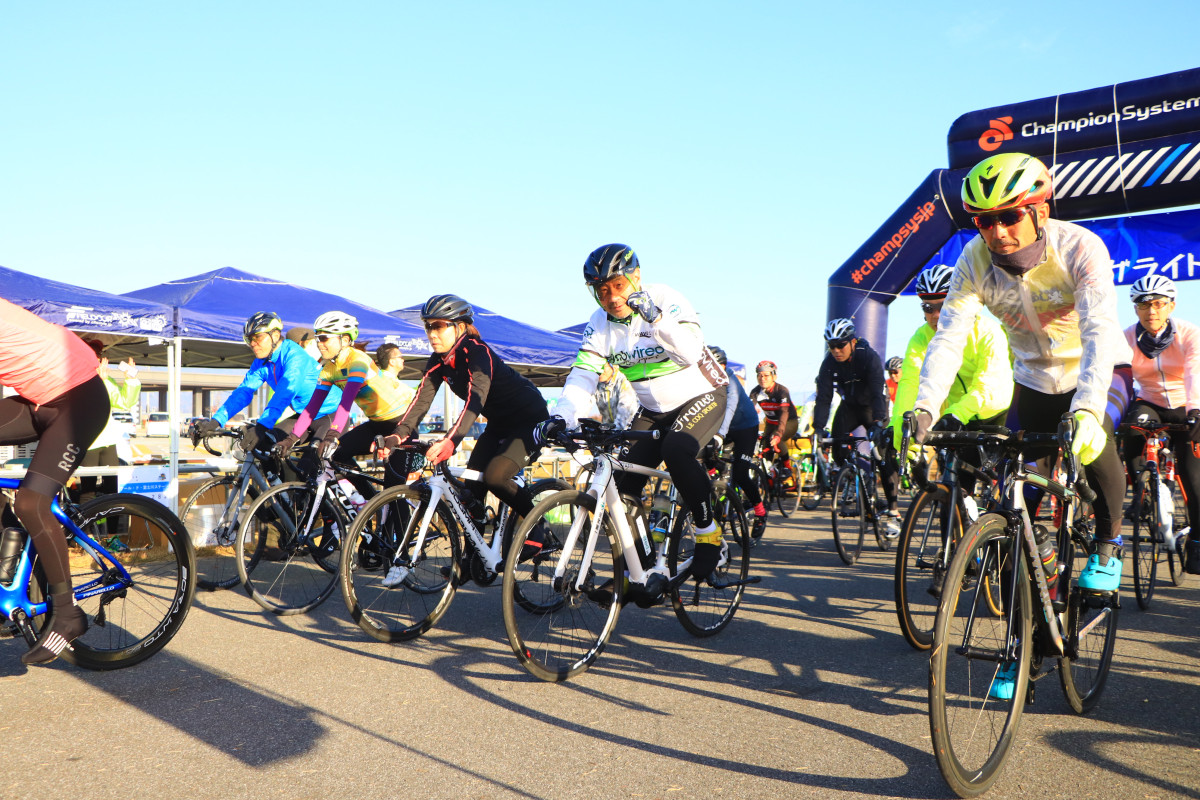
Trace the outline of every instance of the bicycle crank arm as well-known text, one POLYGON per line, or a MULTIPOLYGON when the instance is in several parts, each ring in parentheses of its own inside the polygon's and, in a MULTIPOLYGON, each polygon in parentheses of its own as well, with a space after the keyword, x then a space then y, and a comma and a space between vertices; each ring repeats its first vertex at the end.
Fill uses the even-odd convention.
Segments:
POLYGON ((709 583, 711 587, 718 590, 723 590, 736 587, 760 583, 762 580, 762 576, 754 576, 741 580, 725 582, 719 581, 713 581, 709 583))

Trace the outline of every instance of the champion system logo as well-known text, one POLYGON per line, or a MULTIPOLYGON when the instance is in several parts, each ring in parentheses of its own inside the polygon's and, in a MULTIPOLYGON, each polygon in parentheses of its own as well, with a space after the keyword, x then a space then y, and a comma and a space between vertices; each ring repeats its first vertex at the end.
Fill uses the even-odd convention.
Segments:
POLYGON ((1010 115, 990 120, 988 125, 992 126, 980 136, 978 143, 981 149, 990 152, 998 149, 1004 142, 1013 139, 1012 125, 1013 119, 1010 115))

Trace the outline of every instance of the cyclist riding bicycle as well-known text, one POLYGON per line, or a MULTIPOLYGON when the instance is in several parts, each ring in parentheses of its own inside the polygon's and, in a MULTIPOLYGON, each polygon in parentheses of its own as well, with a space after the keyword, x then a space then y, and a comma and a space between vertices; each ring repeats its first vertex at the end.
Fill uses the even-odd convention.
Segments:
POLYGON ((761 449, 763 456, 769 460, 777 453, 781 461, 782 472, 785 476, 785 487, 790 487, 792 468, 788 444, 796 436, 798 425, 798 416, 788 388, 776 381, 777 368, 774 362, 763 360, 756 367, 757 386, 750 391, 749 396, 762 410, 764 417, 764 425, 761 438, 761 449))
MULTIPOLYGON (((1194 445, 1200 442, 1200 326, 1171 317, 1175 308, 1177 291, 1174 282, 1162 275, 1147 275, 1131 286, 1131 296, 1139 322, 1125 330, 1125 338, 1133 350, 1133 376, 1137 386, 1137 393, 1126 415, 1126 422, 1150 421, 1191 424, 1191 432, 1171 434, 1172 448, 1177 456, 1177 468, 1186 488, 1186 498, 1189 526, 1194 527, 1200 520, 1200 463, 1194 445)), ((1124 455, 1131 475, 1137 475, 1144 463, 1142 441, 1132 438, 1126 441, 1124 455)), ((1189 535, 1187 546, 1187 571, 1200 573, 1200 539, 1189 535)))
MULTIPOLYGON (((275 427, 282 415, 292 411, 301 412, 309 402, 317 386, 321 366, 301 346, 291 339, 284 338, 282 320, 274 312, 257 312, 247 319, 243 328, 243 340, 254 356, 254 360, 242 381, 210 419, 201 420, 194 425, 196 433, 202 435, 221 429, 232 417, 248 407, 255 394, 264 383, 273 390, 272 397, 254 425, 244 430, 242 444, 248 453, 257 448, 267 450, 288 435, 288 427, 275 427)), ((341 400, 341 390, 335 389, 326 394, 316 416, 322 421, 310 431, 313 438, 321 438, 328 428, 329 416, 341 400)))
MULTIPOLYGON (((358 323, 355 317, 341 311, 330 311, 317 318, 314 327, 318 350, 322 356, 320 374, 311 397, 288 434, 275 445, 276 454, 283 456, 308 433, 317 442, 316 426, 323 426, 316 455, 321 458, 328 457, 337 462, 349 463, 354 457, 371 453, 376 437, 393 433, 412 401, 413 392, 390 373, 381 372, 367 354, 353 346, 358 334, 358 323), (367 421, 346 431, 352 404, 356 404, 367 417, 367 421), (340 390, 340 399, 327 418, 319 418, 335 388, 340 390)), ((408 474, 385 468, 384 487, 404 482, 408 474)))
POLYGON ((1094 506, 1097 548, 1078 578, 1079 587, 1093 591, 1116 591, 1121 578, 1120 531, 1126 478, 1112 435, 1129 398, 1129 348, 1120 336, 1110 255, 1099 237, 1081 226, 1049 218, 1053 178, 1040 160, 1019 152, 989 156, 970 170, 962 185, 962 200, 980 234, 968 243, 956 264, 936 332, 927 350, 915 405, 918 443, 922 442, 955 383, 965 347, 981 310, 985 306, 999 319, 1007 335, 1014 361, 1015 387, 1007 427, 1041 433, 1054 433, 1065 413, 1072 412, 1078 426, 1071 449, 1079 455, 1087 478, 1098 498, 1094 506))
POLYGON ((0 400, 0 444, 39 443, 15 494, 12 511, 30 536, 48 582, 50 619, 35 645, 20 658, 23 664, 44 664, 53 660, 88 628, 88 619, 74 599, 65 531, 52 512, 51 503, 76 470, 91 445, 109 421, 110 407, 107 388, 97 371, 98 360, 92 348, 69 330, 45 321, 6 300, 0 299, 0 383, 17 393, 0 400))
MULTIPOLYGON (((482 521, 484 512, 483 502, 488 490, 523 518, 533 509, 533 498, 527 487, 519 486, 514 479, 541 450, 533 435, 535 426, 549 417, 545 400, 535 386, 500 359, 484 341, 473 323, 473 308, 465 299, 449 293, 430 297, 420 311, 433 353, 427 359, 416 397, 387 442, 390 447, 411 436, 426 413, 443 383, 465 403, 459 416, 443 438, 433 443, 424 456, 433 465, 450 458, 480 415, 488 420, 468 459, 467 467, 482 474, 483 481, 466 481, 472 513, 482 521)), ((523 543, 522 559, 527 560, 537 554, 544 540, 544 528, 538 524, 523 543)))
MULTIPOLYGON (((817 395, 813 422, 815 430, 831 435, 826 429, 835 388, 842 400, 832 422, 832 436, 837 437, 847 436, 860 427, 873 436, 880 437, 887 416, 882 360, 865 339, 857 338, 853 320, 840 317, 829 322, 823 332, 828 351, 819 369, 817 381, 817 395)), ((880 474, 887 503, 887 527, 889 539, 900 534, 900 519, 897 503, 898 468, 894 460, 885 458, 880 466, 880 474)), ((850 454, 850 447, 840 445, 833 450, 838 465, 845 464, 850 454)))
MULTIPOLYGON (((723 533, 715 521, 710 500, 711 483, 707 472, 697 459, 700 450, 718 432, 725 414, 727 376, 705 345, 697 313, 680 293, 662 284, 642 284, 638 256, 626 245, 613 243, 595 249, 584 262, 583 277, 600 307, 589 320, 579 351, 556 408, 557 415, 538 427, 539 443, 551 443, 560 432, 577 426, 577 417, 586 407, 606 362, 616 365, 632 383, 641 408, 631 427, 636 430, 659 430, 662 439, 634 442, 625 461, 653 468, 663 461, 695 524, 695 546, 691 572, 697 580, 707 578, 720 560, 723 533)), ((648 477, 624 472, 618 479, 618 487, 623 494, 639 498, 648 477)), ((648 598, 661 597, 667 588, 666 577, 654 571, 643 590, 648 598)))
POLYGON ((889 403, 895 404, 897 391, 903 372, 903 359, 897 355, 888 359, 885 365, 885 370, 886 374, 885 385, 889 403))
MULTIPOLYGON (((1007 339, 1000 324, 978 313, 965 338, 962 363, 941 410, 941 416, 932 429, 942 431, 977 429, 982 425, 1002 425, 1007 415, 1013 392, 1013 375, 1009 360, 1007 339)), ((902 447, 902 421, 904 413, 912 408, 917 395, 921 372, 929 345, 937 331, 944 302, 950 288, 953 268, 947 265, 934 265, 922 271, 915 282, 925 320, 908 342, 891 420, 892 444, 897 453, 902 447)), ((963 456, 978 467, 978 453, 965 451, 963 456)), ((963 476, 961 485, 970 493, 974 481, 969 476, 963 476)))
POLYGON ((724 369, 729 382, 726 395, 726 408, 722 424, 714 440, 718 453, 723 443, 731 445, 733 452, 732 481, 742 490, 747 506, 753 509, 754 521, 752 536, 758 539, 765 529, 767 512, 757 485, 752 476, 753 450, 759 434, 758 429, 759 420, 755 405, 736 376, 728 365, 725 350, 715 346, 708 346, 710 351, 724 369))

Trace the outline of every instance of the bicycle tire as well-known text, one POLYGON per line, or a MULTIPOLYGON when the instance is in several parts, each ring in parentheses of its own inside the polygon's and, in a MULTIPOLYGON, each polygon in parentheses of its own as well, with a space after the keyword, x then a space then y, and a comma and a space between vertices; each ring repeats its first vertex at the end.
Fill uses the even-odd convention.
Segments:
MULTIPOLYGON (((148 547, 117 552, 105 545, 113 559, 121 564, 132 579, 128 586, 76 601, 89 619, 89 629, 60 654, 65 661, 86 669, 104 671, 134 666, 160 651, 178 631, 187 616, 196 588, 195 556, 191 541, 181 522, 169 509, 151 498, 133 494, 104 494, 80 506, 76 523, 80 529, 99 542, 116 521, 131 537, 148 539, 148 547)), ((72 561, 87 561, 82 572, 72 567, 72 582, 78 594, 89 581, 107 581, 108 566, 91 558, 81 559, 73 554, 72 561)), ((34 572, 45 579, 39 563, 34 572)), ((82 548, 72 543, 72 554, 82 548)))
POLYGON ((886 552, 890 550, 892 542, 887 536, 887 524, 888 520, 886 499, 882 487, 880 476, 876 473, 871 473, 869 491, 863 506, 868 510, 868 519, 879 550, 886 552))
POLYGON ((249 508, 249 503, 244 503, 238 508, 233 508, 231 502, 238 480, 236 474, 209 479, 191 494, 180 511, 180 519, 192 540, 196 555, 197 586, 198 590, 215 591, 236 586, 240 581, 236 565, 234 539, 241 527, 242 514, 249 508), (196 544, 197 536, 214 536, 214 543, 196 544), (219 509, 215 521, 209 518, 210 509, 219 509))
POLYGON ((956 503, 953 508, 950 537, 943 534, 943 513, 950 496, 945 485, 929 485, 919 492, 907 509, 897 547, 894 577, 894 598, 901 631, 906 641, 916 650, 925 651, 931 647, 940 593, 940 581, 944 576, 949 559, 942 553, 943 541, 956 542, 962 535, 961 514, 956 503), (939 586, 937 593, 930 591, 939 586))
POLYGON ((307 519, 315 497, 315 490, 305 482, 288 482, 279 484, 264 492, 250 505, 235 544, 239 576, 248 595, 263 608, 280 616, 306 613, 324 602, 337 586, 340 557, 340 541, 349 526, 344 509, 327 492, 322 499, 319 513, 315 515, 311 530, 299 535, 295 530, 296 524, 307 519))
POLYGON ((828 469, 819 462, 815 462, 812 479, 809 483, 806 493, 798 495, 800 506, 807 511, 815 510, 819 505, 822 498, 828 491, 828 469))
MULTIPOLYGON (((720 632, 729 624, 740 605, 749 571, 750 542, 746 515, 739 499, 731 495, 726 516, 717 520, 723 531, 723 558, 712 574, 700 582, 690 578, 669 593, 674 612, 685 630, 697 637, 708 637, 720 632)), ((694 550, 694 526, 690 513, 683 512, 678 516, 668 550, 668 569, 672 575, 678 575, 689 566, 694 550)))
POLYGON ((1133 580, 1137 604, 1143 611, 1149 607, 1155 590, 1159 544, 1152 532, 1152 525, 1158 514, 1158 496, 1152 485, 1152 474, 1145 469, 1139 476, 1129 514, 1132 530, 1130 547, 1133 558, 1133 580))
POLYGON ((782 469, 778 466, 776 462, 772 462, 772 476, 769 481, 771 501, 779 513, 785 518, 789 517, 790 513, 785 506, 786 497, 785 482, 781 475, 782 469))
POLYGON ((862 494, 859 488, 856 471, 851 467, 840 469, 831 504, 832 531, 836 551, 843 562, 851 567, 860 555, 865 536, 866 520, 862 494), (848 525, 846 519, 856 518, 855 525, 848 525))
POLYGON ((961 797, 971 797, 987 790, 1000 775, 1015 738, 1028 692, 1032 623, 1031 595, 1026 560, 1016 540, 1008 535, 1006 518, 998 514, 985 514, 965 532, 948 567, 934 631, 929 678, 929 720, 934 752, 940 771, 950 788, 961 797), (1015 683, 1011 699, 997 699, 989 696, 1001 662, 978 657, 986 653, 995 659, 1006 646, 1010 615, 1016 629, 1015 660, 1015 683), (975 613, 981 603, 979 575, 991 572, 1005 576, 1003 592, 1011 596, 1001 617, 975 613), (970 647, 973 658, 963 653, 963 646, 970 647))
POLYGON ((513 546, 507 556, 502 585, 503 618, 509 643, 520 664, 532 675, 547 682, 563 682, 587 670, 605 649, 620 614, 623 591, 623 561, 615 527, 606 514, 582 588, 575 588, 597 502, 589 495, 572 489, 554 493, 540 501, 516 529, 516 541, 523 541, 535 524, 544 523, 560 549, 549 551, 545 547, 531 559, 522 562, 520 548, 513 546), (553 576, 560 559, 566 558, 564 577, 557 583, 553 576), (577 536, 569 552, 564 551, 574 528, 577 536))
MULTIPOLYGON (((1102 596, 1084 591, 1072 585, 1069 590, 1065 641, 1066 657, 1059 659, 1059 673, 1060 683, 1068 703, 1076 714, 1086 714, 1095 707, 1105 686, 1113 657, 1119 622, 1119 604, 1114 596, 1102 596), (1081 638, 1079 631, 1087 631, 1081 638)), ((1073 547, 1069 558, 1073 566, 1066 575, 1077 577, 1082 571, 1089 555, 1088 549, 1073 547)), ((1057 590, 1061 593, 1067 588, 1060 584, 1057 590)))
POLYGON ((802 495, 801 477, 802 473, 797 462, 794 459, 791 463, 792 478, 795 494, 786 494, 784 502, 788 509, 788 514, 797 514, 802 507, 801 499, 802 495))
POLYGON ((460 582, 461 536, 457 523, 443 498, 432 515, 419 555, 413 552, 420 524, 428 509, 430 491, 399 484, 377 493, 362 507, 350 528, 339 569, 339 581, 344 603, 351 617, 366 634, 379 641, 389 643, 414 639, 433 627, 448 609, 460 582), (381 583, 396 562, 398 554, 408 572, 401 583, 387 588, 381 583))
POLYGON ((1166 553, 1169 574, 1173 585, 1177 587, 1184 585, 1186 575, 1185 566, 1186 538, 1178 535, 1180 531, 1189 525, 1186 500, 1186 492, 1180 475, 1177 471, 1173 488, 1174 504, 1174 510, 1173 529, 1176 534, 1175 549, 1161 548, 1161 551, 1166 553))

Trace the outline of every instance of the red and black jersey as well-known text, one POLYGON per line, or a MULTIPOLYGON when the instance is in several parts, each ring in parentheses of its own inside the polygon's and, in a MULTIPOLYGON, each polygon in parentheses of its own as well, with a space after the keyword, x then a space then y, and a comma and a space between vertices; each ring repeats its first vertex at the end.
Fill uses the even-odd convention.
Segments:
POLYGON ((797 419, 796 410, 786 386, 776 382, 771 390, 767 391, 760 386, 755 386, 750 393, 750 398, 762 408, 766 419, 766 424, 778 425, 785 409, 789 420, 797 419))

